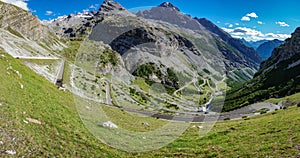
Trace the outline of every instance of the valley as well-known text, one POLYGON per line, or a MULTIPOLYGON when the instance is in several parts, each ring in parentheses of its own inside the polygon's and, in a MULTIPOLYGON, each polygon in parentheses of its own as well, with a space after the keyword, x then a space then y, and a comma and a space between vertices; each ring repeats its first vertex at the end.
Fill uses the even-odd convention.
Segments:
MULTIPOLYGON (((231 25, 226 28, 221 28, 206 18, 193 17, 183 12, 170 2, 164 2, 157 6, 135 12, 130 12, 118 2, 109 0, 103 2, 96 10, 61 16, 55 19, 42 21, 31 12, 0 1, 0 112, 0 157, 182 157, 298 157, 300 153, 300 114, 300 82, 299 77, 300 45, 300 27, 296 28, 289 38, 284 41, 264 39, 253 42, 235 37, 244 31, 236 24, 236 29, 230 32, 231 25)), ((250 20, 257 18, 252 14, 247 16, 250 20)))

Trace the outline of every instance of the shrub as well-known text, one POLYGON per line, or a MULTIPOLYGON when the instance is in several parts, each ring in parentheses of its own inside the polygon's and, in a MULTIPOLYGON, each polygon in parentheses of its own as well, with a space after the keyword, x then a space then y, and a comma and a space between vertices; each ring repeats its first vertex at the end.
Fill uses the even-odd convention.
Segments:
POLYGON ((119 60, 117 55, 116 52, 113 51, 109 49, 105 49, 101 55, 100 54, 100 59, 99 63, 100 63, 104 65, 108 64, 106 63, 110 63, 114 66, 116 66, 118 64, 119 60))
POLYGON ((248 118, 248 116, 243 116, 242 119, 248 118))
POLYGON ((265 111, 261 111, 260 114, 264 114, 268 112, 265 111))
POLYGON ((285 107, 284 105, 283 109, 287 109, 286 105, 285 107))

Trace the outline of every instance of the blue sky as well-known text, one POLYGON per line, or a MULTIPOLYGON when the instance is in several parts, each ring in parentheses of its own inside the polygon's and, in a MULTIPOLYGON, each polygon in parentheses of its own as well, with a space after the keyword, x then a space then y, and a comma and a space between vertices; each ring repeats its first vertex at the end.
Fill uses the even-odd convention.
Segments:
MULTIPOLYGON (((199 17, 204 17, 210 20, 228 32, 233 36, 239 38, 243 37, 249 40, 269 39, 276 38, 283 39, 289 36, 300 24, 300 0, 288 0, 284 1, 280 0, 184 0, 168 0, 178 7, 184 13, 199 17)), ((93 10, 98 9, 103 0, 0 0, 3 1, 14 3, 26 9, 31 11, 41 19, 46 20, 52 19, 62 15, 67 15, 71 13, 81 12, 86 9, 93 10)), ((121 3, 125 8, 130 9, 138 7, 156 6, 165 1, 162 0, 117 0, 117 2, 121 3)))

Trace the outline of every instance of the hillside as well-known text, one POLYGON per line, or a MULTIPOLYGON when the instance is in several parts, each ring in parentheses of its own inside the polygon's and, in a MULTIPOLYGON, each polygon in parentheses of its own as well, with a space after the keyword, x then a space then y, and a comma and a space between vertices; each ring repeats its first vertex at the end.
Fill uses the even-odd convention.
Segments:
MULTIPOLYGON (((244 157, 264 157, 268 156, 277 157, 295 157, 299 156, 300 128, 300 108, 294 106, 289 108, 265 115, 238 121, 226 121, 217 123, 213 129, 205 136, 199 138, 199 129, 192 127, 206 124, 191 124, 187 131, 178 139, 165 147, 158 150, 141 153, 129 153, 114 149, 102 143, 88 132, 77 112, 72 94, 68 92, 58 91, 56 87, 29 69, 21 62, 0 51, 0 76, 3 79, 0 86, 0 130, 1 134, 0 157, 6 157, 13 156, 8 153, 14 153, 18 157, 129 157, 233 157, 237 156, 244 157), (30 122, 28 118, 35 119, 35 121, 30 122), (16 74, 22 74, 21 78, 16 74), (13 69, 6 69, 11 66, 13 69)), ((103 106, 107 113, 115 114, 115 123, 120 126, 129 130, 133 130, 144 131, 149 130, 140 124, 145 121, 149 122, 151 128, 159 127, 164 121, 132 115, 125 113, 120 110, 103 106)))
POLYGON ((300 70, 299 72, 300 66, 299 62, 300 54, 300 50, 298 45, 300 41, 300 28, 297 28, 293 34, 291 38, 287 39, 284 44, 274 49, 270 58, 269 58, 261 64, 260 69, 255 75, 254 79, 250 81, 241 87, 237 87, 229 92, 227 95, 224 111, 251 104, 253 103, 271 98, 279 98, 294 94, 300 91, 300 78, 299 80, 300 70))

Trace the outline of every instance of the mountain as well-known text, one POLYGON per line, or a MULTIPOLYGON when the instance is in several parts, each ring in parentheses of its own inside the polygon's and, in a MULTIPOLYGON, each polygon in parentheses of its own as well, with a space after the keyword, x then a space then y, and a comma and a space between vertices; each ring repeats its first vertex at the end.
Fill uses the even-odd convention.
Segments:
POLYGON ((284 41, 282 41, 275 39, 276 40, 268 41, 260 45, 256 50, 257 52, 264 60, 270 57, 271 55, 273 50, 277 47, 281 45, 284 41))
POLYGON ((227 33, 223 30, 208 20, 204 18, 198 19, 200 18, 194 18, 197 20, 202 24, 205 28, 213 33, 217 34, 223 41, 228 42, 231 46, 235 48, 242 54, 246 57, 246 61, 249 62, 249 66, 251 64, 260 64, 261 60, 261 59, 254 49, 251 48, 244 45, 242 41, 238 39, 232 37, 227 33))
MULTIPOLYGON (((212 44, 218 52, 222 54, 226 60, 225 62, 228 72, 228 82, 231 86, 235 83, 242 83, 253 78, 251 77, 258 68, 261 61, 261 59, 255 51, 251 48, 247 47, 240 41, 233 38, 228 34, 206 19, 193 18, 189 15, 184 14, 179 11, 179 9, 170 3, 165 2, 157 7, 153 7, 151 10, 141 11, 136 14, 137 16, 142 17, 146 19, 156 20, 158 22, 166 22, 182 28, 189 29, 195 32, 203 37, 207 37, 205 41, 212 41, 212 44)), ((214 51, 206 50, 208 54, 212 55, 214 51)), ((198 46, 203 48, 203 44, 198 46)))
POLYGON ((270 40, 266 40, 252 41, 246 41, 246 40, 242 38, 241 40, 246 46, 254 48, 255 50, 262 44, 269 41, 270 40))
MULTIPOLYGON (((42 52, 45 48, 49 57, 60 58, 64 57, 69 61, 76 62, 69 67, 81 67, 80 72, 72 71, 71 76, 78 76, 71 78, 71 83, 67 86, 82 90, 79 95, 98 93, 97 99, 108 100, 102 92, 90 91, 104 81, 93 82, 92 78, 83 77, 86 81, 72 81, 72 80, 80 77, 82 70, 103 77, 109 76, 117 83, 123 83, 119 85, 115 84, 115 89, 131 89, 138 86, 137 90, 142 89, 145 96, 150 96, 150 101, 156 98, 166 101, 159 104, 166 110, 170 110, 169 102, 173 104, 176 110, 185 111, 193 111, 204 104, 214 95, 223 93, 227 87, 219 86, 226 82, 231 86, 237 83, 242 83, 251 79, 257 70, 260 59, 254 50, 246 46, 239 40, 234 39, 228 34, 206 19, 193 18, 183 13, 174 5, 166 2, 149 10, 132 14, 116 1, 105 1, 101 6, 98 11, 72 14, 47 22, 42 23, 38 21, 40 27, 45 29, 49 33, 44 35, 53 41, 48 45, 56 45, 61 46, 62 50, 56 51, 45 46, 42 36, 40 41, 30 40, 26 42, 39 46, 33 48, 43 47, 37 51, 29 52, 28 56, 47 55, 42 52), (153 96, 149 92, 149 88, 155 84, 161 84, 169 95, 189 98, 190 92, 197 93, 202 90, 200 100, 196 99, 191 102, 183 102, 164 96, 153 96), (68 48, 63 48, 64 44, 60 40, 59 36, 65 41, 68 48), (195 87, 196 91, 190 88, 195 87), (92 86, 87 89, 87 85, 92 86), (190 105, 181 105, 186 103, 190 105)), ((146 101, 145 97, 141 97, 141 92, 125 91, 124 93, 139 107, 140 104, 147 107, 151 107, 152 102, 146 101)), ((48 77, 51 81, 55 80, 56 66, 50 74, 49 64, 42 67, 49 70, 40 71, 35 67, 38 72, 48 77)), ((3 46, 9 53, 8 47, 3 46)), ((20 35, 25 36, 26 34, 21 32, 20 35)), ((128 102, 128 100, 121 100, 121 102, 128 102)), ((31 15, 33 20, 37 18, 31 15)), ((23 56, 25 51, 21 51, 23 56)))
POLYGON ((227 95, 225 106, 223 110, 226 111, 234 109, 239 107, 248 105, 253 103, 271 98, 279 98, 294 94, 295 93, 300 91, 300 70, 300 50, 299 46, 300 40, 300 27, 296 29, 291 38, 285 40, 283 44, 273 50, 271 57, 266 60, 262 62, 259 71, 255 75, 254 79, 250 81, 241 87, 238 87, 230 91, 227 95))
POLYGON ((199 107, 209 103, 215 95, 223 95, 227 84, 232 87, 236 84, 243 83, 250 80, 259 67, 260 59, 253 49, 246 47, 239 41, 234 41, 229 35, 224 33, 219 35, 201 24, 202 20, 193 18, 180 12, 179 8, 170 3, 166 2, 149 10, 141 11, 135 14, 129 12, 119 3, 112 1, 104 1, 98 11, 81 13, 74 15, 64 16, 46 23, 55 34, 62 37, 70 43, 72 47, 66 51, 68 55, 63 55, 69 60, 76 62, 69 67, 81 67, 72 72, 71 83, 67 86, 77 89, 80 96, 99 94, 95 98, 111 105, 121 102, 118 106, 123 107, 130 105, 135 108, 144 108, 151 111, 155 107, 162 107, 161 111, 172 111, 191 112, 198 111, 199 107), (97 87, 112 78, 114 93, 128 97, 115 97, 111 102, 106 91, 98 91, 97 87), (167 95, 158 95, 152 92, 151 87, 158 84, 165 90, 167 95), (93 76, 89 75, 81 76, 83 71, 98 76, 96 82, 93 76), (187 101, 192 96, 201 93, 200 97, 193 97, 191 101, 187 101), (186 99, 180 100, 168 96, 181 97, 186 99), (76 79, 83 77, 83 81, 76 79), (126 88, 126 91, 119 91, 126 88), (162 101, 157 103, 157 99, 162 101))

